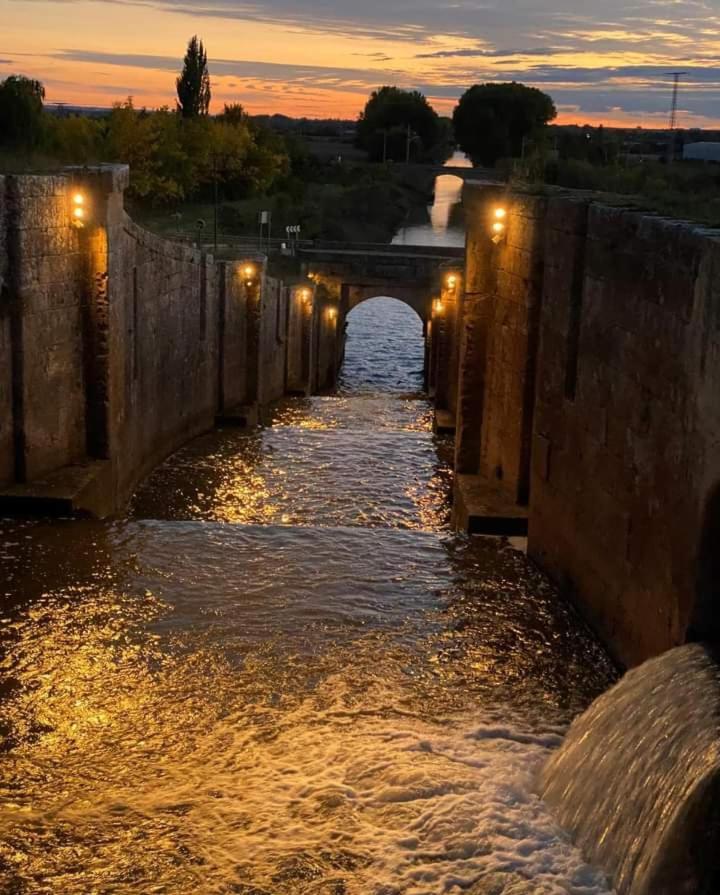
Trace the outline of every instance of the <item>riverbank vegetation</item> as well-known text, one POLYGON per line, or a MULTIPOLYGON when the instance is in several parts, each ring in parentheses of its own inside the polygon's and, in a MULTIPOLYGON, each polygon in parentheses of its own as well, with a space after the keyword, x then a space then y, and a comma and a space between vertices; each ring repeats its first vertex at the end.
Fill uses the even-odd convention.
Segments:
MULTIPOLYGON (((595 192, 614 202, 622 201, 670 217, 689 220, 714 227, 720 226, 720 165, 682 159, 682 145, 687 136, 681 132, 662 132, 642 134, 632 130, 611 129, 582 127, 556 127, 547 132, 543 140, 531 146, 524 160, 507 160, 499 166, 509 180, 527 185, 548 185, 571 189, 595 192)), ((689 138, 691 142, 698 138, 697 134, 689 138)))
MULTIPOLYGON (((197 38, 191 39, 177 84, 178 104, 174 110, 167 107, 152 111, 136 107, 130 97, 102 115, 54 114, 43 107, 44 93, 41 83, 17 76, 0 83, 0 172, 52 171, 66 164, 124 163, 130 165, 131 179, 125 202, 135 218, 161 233, 205 240, 217 221, 220 236, 257 236, 259 213, 267 211, 265 235, 285 237, 287 227, 300 227, 300 237, 345 241, 389 241, 408 216, 422 212, 432 200, 432 176, 420 169, 368 164, 365 152, 355 148, 346 159, 341 151, 317 153, 315 144, 295 129, 273 130, 268 122, 248 116, 240 105, 226 105, 221 115, 209 115, 211 92, 205 49, 197 38)), ((441 129, 430 107, 422 101, 434 124, 422 130, 430 150, 441 129)), ((338 136, 328 122, 327 130, 313 136, 324 141, 338 136)), ((352 148, 341 133, 337 146, 352 148)))
MULTIPOLYGON (((301 167, 292 163, 286 175, 275 180, 272 189, 244 197, 221 196, 217 207, 219 236, 258 236, 261 212, 269 212, 269 228, 265 226, 264 235, 286 239, 286 227, 300 227, 299 238, 341 241, 388 242, 409 216, 424 210, 431 201, 432 179, 427 173, 410 170, 397 170, 390 166, 344 163, 326 163, 311 158, 301 167)), ((199 239, 212 228, 216 209, 210 193, 177 205, 174 211, 137 202, 130 202, 130 210, 135 218, 149 228, 168 236, 182 235, 199 239)))
POLYGON ((132 172, 126 203, 135 217, 162 233, 197 238, 217 221, 220 235, 257 236, 261 211, 269 214, 271 236, 285 238, 287 227, 300 227, 300 238, 387 242, 406 220, 423 214, 432 197, 433 177, 417 163, 441 163, 456 144, 476 163, 495 168, 502 177, 525 184, 546 184, 631 197, 637 204, 662 213, 720 226, 720 166, 668 161, 682 156, 683 133, 549 125, 557 113, 550 95, 518 83, 474 85, 462 95, 451 120, 438 115, 423 94, 386 85, 372 92, 358 121, 312 121, 281 116, 251 116, 238 104, 226 105, 220 114, 209 114, 212 92, 206 49, 197 37, 190 39, 177 81, 177 106, 150 110, 137 107, 130 97, 105 112, 51 111, 44 106, 45 92, 42 83, 16 74, 0 82, 0 172, 52 171, 69 164, 128 163, 132 172))

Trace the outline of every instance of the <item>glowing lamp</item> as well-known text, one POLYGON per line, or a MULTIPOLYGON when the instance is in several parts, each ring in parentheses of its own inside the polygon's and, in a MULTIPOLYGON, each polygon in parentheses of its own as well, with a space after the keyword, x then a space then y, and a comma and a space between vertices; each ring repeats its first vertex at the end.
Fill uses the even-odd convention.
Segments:
POLYGON ((255 268, 252 264, 248 264, 243 267, 242 271, 243 275, 246 279, 250 280, 254 277, 255 273, 255 268))
POLYGON ((433 303, 433 309, 434 313, 440 315, 443 311, 443 304, 441 300, 437 299, 433 303))
POLYGON ((331 321, 335 321, 337 318, 337 309, 333 307, 327 309, 327 313, 328 317, 331 321))
POLYGON ((505 219, 507 215, 506 209, 501 207, 495 208, 494 214, 495 218, 501 221, 505 219))
POLYGON ((449 289, 454 289, 457 284, 457 275, 452 274, 447 277, 446 282, 449 289))
POLYGON ((79 192, 75 192, 72 196, 72 222, 77 227, 83 227, 86 219, 85 200, 85 196, 79 192))

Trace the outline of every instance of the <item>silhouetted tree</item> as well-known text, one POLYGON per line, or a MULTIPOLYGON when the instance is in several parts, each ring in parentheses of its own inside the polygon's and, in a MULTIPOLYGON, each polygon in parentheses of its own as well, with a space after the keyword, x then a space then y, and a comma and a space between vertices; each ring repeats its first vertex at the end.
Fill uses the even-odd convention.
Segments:
POLYGON ((403 162, 406 158, 409 137, 413 157, 429 152, 438 142, 441 132, 439 117, 429 104, 425 96, 417 91, 407 91, 391 86, 385 86, 372 93, 358 122, 357 133, 359 146, 367 150, 371 158, 378 160, 385 157, 403 162), (417 151, 416 144, 419 140, 421 152, 417 151))
POLYGON ((521 157, 524 139, 537 135, 557 114, 552 98, 539 90, 516 82, 499 84, 491 83, 471 87, 461 98, 453 114, 453 123, 456 140, 461 149, 477 164, 492 166, 499 158, 521 157))
POLYGON ((176 82, 178 101, 178 108, 183 118, 189 119, 207 115, 209 110, 211 95, 210 79, 207 66, 207 55, 202 42, 197 36, 193 36, 189 41, 187 50, 184 58, 182 71, 176 82))
POLYGON ((37 145, 42 135, 43 121, 43 101, 45 97, 44 87, 39 81, 30 79, 20 75, 12 75, 0 82, 0 144, 16 147, 33 147, 37 145))
POLYGON ((222 114, 217 119, 226 124, 236 125, 245 125, 248 121, 248 117, 242 105, 238 103, 232 103, 230 104, 225 104, 222 114))

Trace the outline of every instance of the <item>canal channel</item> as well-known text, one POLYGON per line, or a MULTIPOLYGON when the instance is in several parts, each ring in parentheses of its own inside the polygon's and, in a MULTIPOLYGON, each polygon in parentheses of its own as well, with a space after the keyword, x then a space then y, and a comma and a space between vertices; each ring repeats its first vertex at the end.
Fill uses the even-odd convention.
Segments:
MULTIPOLYGON (((102 522, 86 519, 0 523, 0 559, 3 569, 0 795, 0 891, 9 895, 116 893, 239 893, 243 895, 383 895, 607 893, 602 874, 584 862, 537 793, 537 774, 573 719, 614 680, 614 668, 598 643, 517 546, 498 539, 468 539, 449 531, 450 444, 432 434, 430 404, 422 394, 423 328, 413 310, 387 296, 362 303, 349 317, 346 359, 336 395, 286 400, 275 408, 269 425, 255 431, 219 430, 193 441, 160 466, 140 488, 123 518, 102 522)), ((442 189, 437 190, 430 239, 458 218, 442 189)))

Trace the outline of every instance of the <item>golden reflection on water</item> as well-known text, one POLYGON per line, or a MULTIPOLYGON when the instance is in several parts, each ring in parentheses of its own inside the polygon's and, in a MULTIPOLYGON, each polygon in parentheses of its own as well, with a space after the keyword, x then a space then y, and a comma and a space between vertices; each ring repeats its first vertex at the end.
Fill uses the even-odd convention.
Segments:
POLYGON ((429 405, 423 399, 388 396, 353 398, 339 397, 285 401, 275 409, 270 427, 250 434, 230 429, 205 436, 174 455, 152 475, 134 498, 133 513, 139 518, 198 518, 237 524, 350 525, 396 527, 411 530, 440 531, 447 526, 451 458, 438 450, 443 444, 431 435, 429 405))
MULTIPOLYGON (((287 401, 277 408, 270 427, 249 434, 227 430, 198 439, 164 463, 138 492, 127 518, 110 524, 85 520, 0 527, 6 601, 1 621, 0 893, 11 895, 437 895, 511 863, 533 861, 527 846, 537 811, 508 799, 565 725, 613 676, 608 659, 525 557, 495 541, 452 538, 447 529, 451 446, 431 435, 429 403, 406 392, 287 401), (502 732, 513 723, 523 738, 516 743, 502 732)), ((537 820, 538 873, 561 878, 574 860, 564 837, 548 834, 550 819, 537 820)), ((413 382, 417 375, 417 356, 406 365, 413 382)))

